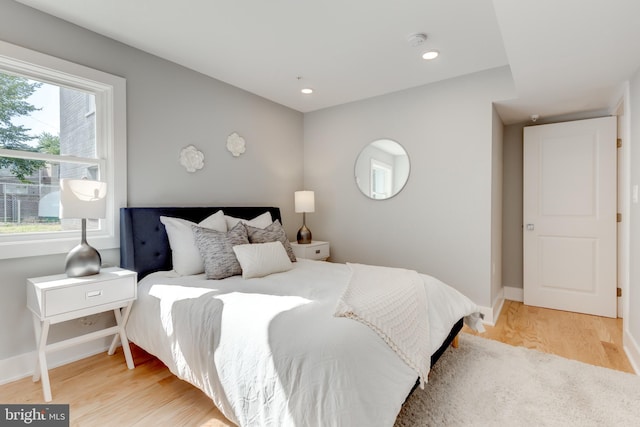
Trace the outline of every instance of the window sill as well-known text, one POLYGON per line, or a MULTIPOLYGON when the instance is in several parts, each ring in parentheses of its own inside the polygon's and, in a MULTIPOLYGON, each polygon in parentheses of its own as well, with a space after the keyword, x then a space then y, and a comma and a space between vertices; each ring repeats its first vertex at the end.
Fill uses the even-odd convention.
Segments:
MULTIPOLYGON (((0 242, 0 260, 7 259, 42 256, 68 253, 71 249, 79 244, 81 239, 80 233, 76 236, 53 239, 31 240, 22 241, 0 242)), ((119 239, 112 236, 97 236, 93 237, 89 235, 87 238, 89 244, 98 250, 102 250, 119 248, 119 239)))

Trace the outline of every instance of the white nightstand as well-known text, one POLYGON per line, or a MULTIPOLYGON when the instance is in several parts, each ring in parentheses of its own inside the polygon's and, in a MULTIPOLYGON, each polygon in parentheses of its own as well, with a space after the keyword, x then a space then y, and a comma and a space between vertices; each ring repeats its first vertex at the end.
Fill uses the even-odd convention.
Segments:
POLYGON ((326 261, 330 255, 330 246, 329 242, 321 241, 313 241, 308 244, 299 244, 296 242, 291 242, 291 245, 296 258, 300 258, 318 260, 326 261))
POLYGON ((34 383, 41 378, 45 402, 52 401, 46 358, 46 352, 58 350, 88 341, 114 335, 108 354, 113 355, 119 338, 121 340, 126 362, 129 369, 133 369, 134 365, 125 329, 131 306, 137 295, 137 273, 115 267, 102 269, 98 275, 70 278, 64 274, 27 279, 27 307, 32 310, 38 356, 33 378, 34 383), (116 326, 50 344, 46 344, 50 325, 111 310, 115 313, 116 326))

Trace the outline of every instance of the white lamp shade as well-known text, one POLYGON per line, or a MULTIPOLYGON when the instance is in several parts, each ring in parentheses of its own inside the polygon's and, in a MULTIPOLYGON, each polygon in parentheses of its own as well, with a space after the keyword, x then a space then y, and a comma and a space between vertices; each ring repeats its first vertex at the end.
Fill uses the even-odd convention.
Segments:
POLYGON ((310 212, 314 212, 315 208, 314 193, 313 191, 295 191, 295 212, 298 213, 310 212))
POLYGON ((106 196, 107 184, 103 182, 98 181, 74 179, 62 179, 60 182, 60 218, 104 218, 106 215, 106 196))

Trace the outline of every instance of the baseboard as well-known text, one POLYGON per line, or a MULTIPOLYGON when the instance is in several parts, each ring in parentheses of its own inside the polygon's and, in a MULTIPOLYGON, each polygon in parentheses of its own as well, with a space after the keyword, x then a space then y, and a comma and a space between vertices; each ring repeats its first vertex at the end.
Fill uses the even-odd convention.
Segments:
POLYGON ((494 326, 498 319, 500 315, 505 299, 500 295, 496 299, 491 307, 479 306, 480 312, 483 316, 483 323, 490 326, 494 326))
POLYGON ((633 368, 637 375, 640 375, 640 347, 634 338, 625 329, 623 337, 623 347, 626 354, 633 368))
MULTIPOLYGON (((51 369, 103 352, 107 351, 111 342, 111 338, 108 339, 92 341, 76 345, 72 347, 57 351, 47 355, 48 368, 51 369)), ((33 351, 5 359, 0 361, 0 385, 15 381, 24 378, 32 376, 34 372, 35 363, 37 358, 37 352, 33 351)))
POLYGON ((519 302, 523 302, 524 298, 524 292, 523 288, 512 287, 508 287, 506 286, 502 289, 504 289, 504 299, 519 302))

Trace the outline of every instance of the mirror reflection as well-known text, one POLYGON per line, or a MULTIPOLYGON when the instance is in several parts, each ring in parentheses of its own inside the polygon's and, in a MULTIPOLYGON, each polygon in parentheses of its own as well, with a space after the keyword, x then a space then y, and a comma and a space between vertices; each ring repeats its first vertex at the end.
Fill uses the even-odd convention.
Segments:
POLYGON ((405 185, 409 176, 410 164, 407 152, 398 142, 388 139, 379 139, 368 144, 360 153, 355 163, 355 178, 357 186, 364 195, 372 199, 379 200, 391 198, 400 192, 405 185))

